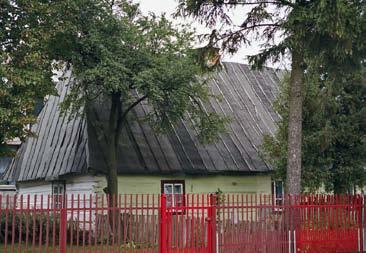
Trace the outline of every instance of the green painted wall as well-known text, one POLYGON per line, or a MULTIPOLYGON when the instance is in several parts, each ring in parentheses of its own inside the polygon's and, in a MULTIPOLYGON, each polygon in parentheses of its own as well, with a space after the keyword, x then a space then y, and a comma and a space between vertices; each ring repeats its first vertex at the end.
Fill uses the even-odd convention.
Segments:
POLYGON ((118 180, 119 186, 119 192, 125 194, 143 193, 158 194, 161 190, 161 180, 185 180, 186 193, 207 193, 216 192, 219 187, 224 193, 235 193, 239 192, 250 193, 262 193, 271 194, 271 177, 268 175, 236 176, 199 176, 195 177, 191 176, 177 176, 173 177, 167 176, 146 176, 138 175, 140 176, 125 175, 123 176, 119 176, 118 180))

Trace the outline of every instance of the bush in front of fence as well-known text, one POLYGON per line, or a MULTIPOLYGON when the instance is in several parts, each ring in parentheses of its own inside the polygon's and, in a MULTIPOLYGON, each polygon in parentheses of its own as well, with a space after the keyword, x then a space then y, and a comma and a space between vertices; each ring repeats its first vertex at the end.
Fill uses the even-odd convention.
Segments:
MULTIPOLYGON (((10 210, 4 210, 0 215, 0 244, 11 244, 14 240, 15 244, 20 242, 29 245, 36 244, 58 245, 60 237, 60 213, 37 213, 27 212, 21 213, 10 210)), ((101 244, 112 243, 114 235, 116 240, 117 234, 113 234, 106 214, 101 216, 97 215, 96 227, 90 227, 91 223, 86 225, 86 221, 73 218, 67 219, 67 228, 66 235, 68 244, 79 245, 86 243, 101 244)), ((138 223, 134 225, 133 231, 124 231, 126 227, 131 225, 127 223, 135 223, 138 218, 126 214, 122 214, 121 219, 120 238, 126 240, 126 242, 121 242, 121 248, 156 248, 156 244, 157 236, 150 233, 144 235, 133 233, 137 228, 138 223)), ((156 221, 153 225, 157 226, 156 221)), ((144 224, 139 225, 144 226, 144 224)))
MULTIPOLYGON (((18 243, 21 242, 29 245, 35 242, 36 244, 40 243, 51 245, 55 245, 59 243, 60 229, 60 217, 59 213, 51 214, 41 213, 43 214, 25 213, 22 214, 4 211, 0 215, 0 244, 11 243, 13 240, 18 243)), ((73 244, 77 244, 90 239, 96 239, 92 236, 92 232, 80 228, 80 222, 69 220, 67 226, 67 236, 68 240, 72 239, 73 244)))
POLYGON ((59 239, 59 215, 49 214, 35 214, 29 213, 19 214, 15 214, 12 212, 5 212, 7 211, 1 213, 0 218, 0 243, 12 242, 13 238, 15 242, 28 242, 30 245, 33 241, 36 242, 50 243, 54 242, 57 243, 59 239))

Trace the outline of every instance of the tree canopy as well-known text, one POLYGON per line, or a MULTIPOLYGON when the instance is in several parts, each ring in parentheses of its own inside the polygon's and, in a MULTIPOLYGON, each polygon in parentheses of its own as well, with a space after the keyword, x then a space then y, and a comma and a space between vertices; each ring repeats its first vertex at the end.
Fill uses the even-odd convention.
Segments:
POLYGON ((268 61, 276 62, 287 56, 291 56, 291 73, 288 82, 289 86, 288 93, 288 114, 286 152, 286 189, 289 194, 299 194, 301 190, 302 138, 303 94, 305 87, 305 75, 312 68, 317 69, 316 76, 328 75, 331 80, 336 77, 336 68, 343 69, 343 73, 354 68, 359 68, 365 55, 365 11, 366 3, 361 0, 336 0, 332 1, 324 0, 297 0, 293 1, 283 0, 264 1, 260 0, 255 1, 189 0, 179 0, 180 5, 177 14, 184 16, 192 16, 211 28, 212 32, 206 36, 208 43, 206 48, 221 46, 222 50, 231 53, 236 52, 241 46, 260 41, 262 42, 262 50, 259 54, 250 56, 248 61, 255 67, 260 67, 268 61), (242 7, 243 18, 241 23, 236 24, 229 14, 231 10, 237 10, 242 7))
POLYGON ((11 138, 26 135, 25 125, 35 122, 31 112, 37 99, 42 99, 48 94, 53 94, 54 88, 52 78, 55 71, 71 71, 74 81, 62 106, 64 113, 86 117, 88 124, 97 134, 99 142, 108 170, 103 172, 107 175, 108 186, 107 193, 117 194, 117 159, 119 138, 126 120, 135 120, 129 113, 136 105, 143 102, 149 104, 150 110, 145 118, 156 131, 168 131, 180 119, 188 119, 201 141, 205 143, 214 141, 220 132, 224 132, 227 118, 204 109, 201 105, 213 97, 207 87, 207 71, 211 68, 206 64, 202 64, 201 54, 193 48, 193 33, 186 27, 176 28, 164 16, 142 15, 137 4, 124 0, 82 0, 44 1, 8 0, 2 7, 2 41, 3 45, 1 70, 3 86, 0 90, 2 107, 0 111, 1 127, 7 128, 0 137, 2 143, 11 138), (98 113, 96 109, 100 103, 108 106, 103 115, 108 121, 99 120, 96 116, 92 121, 90 116, 98 113))
POLYGON ((28 125, 34 123, 36 118, 34 114, 35 106, 38 101, 42 101, 47 94, 54 94, 54 88, 51 80, 52 74, 52 60, 45 52, 47 39, 51 36, 52 30, 49 26, 50 15, 46 15, 49 11, 48 5, 43 1, 23 0, 17 1, 1 1, 0 6, 0 24, 1 28, 0 33, 0 154, 7 154, 6 142, 18 137, 22 140, 30 134, 28 125))
MULTIPOLYGON (((365 172, 366 164, 366 109, 365 105, 366 93, 365 69, 361 69, 350 73, 343 73, 340 69, 336 79, 332 79, 309 72, 306 79, 306 85, 304 101, 303 134, 303 157, 302 161, 303 171, 302 184, 305 191, 316 191, 324 186, 326 191, 333 191, 337 193, 349 193, 356 186, 363 187, 366 182, 365 172)), ((288 77, 281 86, 281 91, 275 104, 275 109, 282 117, 278 124, 279 128, 275 136, 266 136, 263 147, 265 157, 275 166, 277 178, 284 179, 286 172, 286 152, 288 113, 288 77)))

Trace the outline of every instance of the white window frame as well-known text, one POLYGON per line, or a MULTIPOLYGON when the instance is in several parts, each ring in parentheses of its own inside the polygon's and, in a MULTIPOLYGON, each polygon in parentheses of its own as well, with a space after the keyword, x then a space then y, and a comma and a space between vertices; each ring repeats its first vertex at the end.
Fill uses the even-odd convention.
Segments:
POLYGON ((273 196, 273 200, 275 208, 273 209, 276 211, 282 211, 282 208, 278 207, 281 206, 284 204, 284 186, 283 181, 279 180, 273 180, 272 184, 273 190, 272 188, 273 196), (279 195, 279 192, 277 192, 277 186, 278 184, 281 184, 281 186, 282 191, 279 195), (281 197, 277 196, 280 195, 281 193, 281 197))
POLYGON ((57 209, 59 209, 63 207, 65 202, 65 191, 66 186, 64 181, 55 181, 53 182, 52 183, 52 191, 53 207, 57 209), (57 192, 56 190, 57 188, 57 192))
POLYGON ((167 208, 172 209, 169 211, 177 212, 181 213, 183 211, 181 210, 174 209, 174 207, 184 207, 185 205, 185 184, 184 180, 162 180, 161 185, 162 189, 162 193, 166 195, 167 196, 167 208), (166 186, 171 187, 172 191, 171 193, 166 193, 165 188, 166 190, 166 186), (180 187, 180 192, 176 193, 175 189, 176 185, 180 187), (180 199, 176 199, 179 195, 180 199))

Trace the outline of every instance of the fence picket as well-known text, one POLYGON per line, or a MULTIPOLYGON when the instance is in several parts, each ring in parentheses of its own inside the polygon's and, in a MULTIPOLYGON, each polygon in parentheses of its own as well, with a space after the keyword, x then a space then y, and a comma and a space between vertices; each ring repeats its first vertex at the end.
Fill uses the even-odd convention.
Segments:
POLYGON ((239 252, 243 253, 262 252, 271 253, 314 252, 355 252, 364 250, 365 208, 364 196, 352 195, 314 195, 306 194, 299 196, 285 195, 282 201, 276 201, 275 195, 255 194, 220 194, 193 194, 172 196, 147 194, 110 196, 106 195, 92 195, 48 196, 39 195, 15 196, 0 196, 0 214, 2 218, 0 226, 0 241, 5 253, 19 253, 23 252, 42 253, 46 252, 59 253, 98 253, 113 252, 136 253, 226 253, 239 252))

